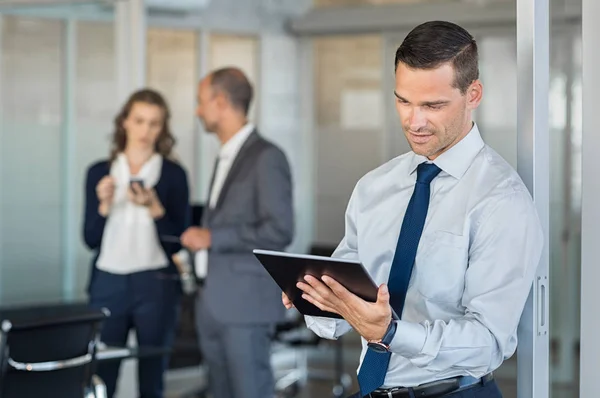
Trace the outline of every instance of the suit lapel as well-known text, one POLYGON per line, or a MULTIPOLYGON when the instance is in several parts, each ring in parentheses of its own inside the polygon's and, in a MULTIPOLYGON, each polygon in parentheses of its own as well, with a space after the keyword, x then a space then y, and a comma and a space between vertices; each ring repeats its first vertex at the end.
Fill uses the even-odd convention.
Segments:
POLYGON ((254 130, 248 137, 236 156, 223 184, 223 185, 216 203, 215 210, 220 208, 222 202, 231 184, 240 170, 247 156, 250 149, 257 140, 259 136, 258 135, 257 130, 254 130))

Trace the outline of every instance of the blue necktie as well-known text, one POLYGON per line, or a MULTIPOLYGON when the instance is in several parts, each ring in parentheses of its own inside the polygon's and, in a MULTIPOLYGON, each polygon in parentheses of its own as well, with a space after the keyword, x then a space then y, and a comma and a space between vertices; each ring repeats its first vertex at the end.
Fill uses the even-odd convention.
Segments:
MULTIPOLYGON (((435 164, 421 163, 417 169, 417 180, 404 217, 388 281, 388 287, 390 294, 390 305, 401 318, 405 299, 416 255, 417 249, 427 215, 430 197, 430 183, 441 171, 435 164)), ((358 374, 358 380, 362 397, 366 396, 376 389, 383 385, 392 353, 380 353, 369 348, 367 351, 358 374)))

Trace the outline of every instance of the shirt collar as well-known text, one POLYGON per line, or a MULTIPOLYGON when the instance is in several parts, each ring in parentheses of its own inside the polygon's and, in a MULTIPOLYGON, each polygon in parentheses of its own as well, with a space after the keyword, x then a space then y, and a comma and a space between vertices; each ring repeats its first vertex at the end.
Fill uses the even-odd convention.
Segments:
MULTIPOLYGON (((457 179, 461 178, 467 170, 476 156, 484 146, 480 133, 476 124, 474 123, 472 128, 466 136, 452 147, 437 157, 433 162, 443 171, 457 179)), ((411 174, 415 172, 419 164, 429 161, 426 157, 420 155, 414 154, 411 165, 410 172, 411 174)))
POLYGON ((252 123, 248 123, 239 130, 239 131, 224 144, 222 146, 219 152, 219 157, 221 160, 234 158, 237 154, 243 145, 255 128, 252 123))

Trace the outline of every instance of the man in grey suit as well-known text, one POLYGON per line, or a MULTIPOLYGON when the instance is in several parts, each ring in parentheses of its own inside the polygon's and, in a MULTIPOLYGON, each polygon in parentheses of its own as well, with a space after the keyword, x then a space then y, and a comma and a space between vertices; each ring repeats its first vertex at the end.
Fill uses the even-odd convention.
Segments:
POLYGON ((208 365, 210 389, 213 398, 264 398, 274 396, 274 383, 270 361, 270 347, 276 323, 284 319, 284 308, 280 299, 281 291, 253 255, 252 249, 282 250, 291 243, 294 231, 292 197, 292 185, 289 165, 285 155, 277 146, 261 137, 254 126, 246 119, 254 90, 245 75, 235 67, 213 71, 199 83, 197 114, 208 132, 215 133, 222 144, 211 182, 208 202, 203 213, 202 226, 189 228, 181 237, 183 245, 196 252, 196 269, 199 274, 206 273, 204 286, 197 299, 196 308, 200 347, 208 365))

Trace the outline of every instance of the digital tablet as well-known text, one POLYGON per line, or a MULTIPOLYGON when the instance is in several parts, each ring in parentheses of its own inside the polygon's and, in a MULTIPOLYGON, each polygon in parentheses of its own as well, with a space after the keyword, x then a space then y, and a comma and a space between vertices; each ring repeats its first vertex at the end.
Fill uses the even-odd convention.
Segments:
MULTIPOLYGON (((325 275, 334 279, 344 286, 351 292, 364 300, 371 302, 376 302, 377 298, 378 287, 360 262, 336 258, 262 250, 254 250, 253 253, 274 280, 290 299, 301 314, 307 315, 341 319, 340 315, 322 310, 302 298, 302 291, 296 287, 297 282, 304 281, 304 276, 308 274, 319 279, 325 275)), ((392 315, 394 319, 398 318, 392 308, 392 315)))

